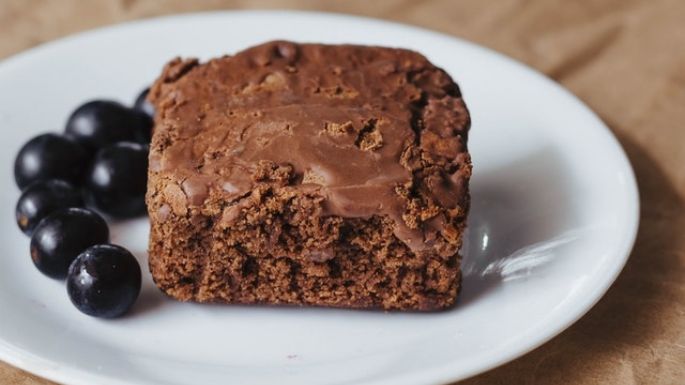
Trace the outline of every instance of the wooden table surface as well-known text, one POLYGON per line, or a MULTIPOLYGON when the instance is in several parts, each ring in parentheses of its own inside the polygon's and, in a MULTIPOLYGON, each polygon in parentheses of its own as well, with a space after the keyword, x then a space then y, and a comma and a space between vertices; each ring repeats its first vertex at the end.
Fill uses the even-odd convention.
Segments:
MULTIPOLYGON (((576 324, 540 348, 506 365, 463 382, 468 385, 497 384, 685 384, 685 0, 530 1, 526 0, 400 0, 378 1, 359 0, 337 1, 291 0, 276 1, 162 0, 81 1, 77 0, 0 0, 0 59, 41 43, 80 31, 128 20, 166 14, 216 9, 251 8, 282 8, 313 9, 364 15, 410 23, 462 37, 505 53, 538 69, 570 89, 600 115, 611 128, 627 152, 636 172, 641 194, 641 223, 636 246, 624 271, 603 299, 576 324)), ((0 362, 0 385, 46 385, 51 383, 0 362)))

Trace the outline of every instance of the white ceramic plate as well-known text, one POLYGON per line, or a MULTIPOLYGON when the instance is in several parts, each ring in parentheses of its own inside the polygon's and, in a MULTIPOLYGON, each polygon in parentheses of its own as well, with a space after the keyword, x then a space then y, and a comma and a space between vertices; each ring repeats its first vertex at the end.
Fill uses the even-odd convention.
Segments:
MULTIPOLYGON (((638 195, 632 170, 620 146, 605 125, 575 97, 541 75, 497 53, 454 38, 411 27, 369 19, 314 13, 274 12, 228 12, 160 18, 102 29, 50 43, 0 63, 0 195, 0 231, 3 252, 0 261, 0 359, 58 382, 83 385, 138 384, 438 384, 468 377, 520 356, 553 337, 578 319, 603 295, 622 268, 632 246, 638 223, 638 195), (14 203, 19 195, 11 174, 12 159, 22 143, 39 132, 62 129, 70 110, 90 98, 113 98, 128 102, 158 74, 163 63, 177 55, 210 58, 274 38, 304 41, 390 45, 417 49, 458 80, 474 120, 469 144, 473 156, 472 207, 465 251, 463 291, 456 309, 436 314, 405 314, 339 310, 196 305, 176 303, 161 296, 146 273, 141 297, 130 316, 106 322, 82 315, 69 303, 63 283, 43 277, 30 263, 27 240, 13 222, 14 203)), ((147 221, 113 224, 113 241, 129 248, 146 264, 147 221)))

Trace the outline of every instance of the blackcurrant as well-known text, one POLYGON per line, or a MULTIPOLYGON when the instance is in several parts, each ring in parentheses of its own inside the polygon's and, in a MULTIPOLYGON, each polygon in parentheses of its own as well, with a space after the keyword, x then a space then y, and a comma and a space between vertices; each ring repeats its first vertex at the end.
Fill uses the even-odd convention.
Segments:
POLYGON ((148 147, 137 143, 121 142, 100 150, 94 160, 91 168, 88 173, 86 185, 89 203, 99 210, 113 217, 122 218, 134 217, 146 213, 145 196, 147 185, 148 147))
POLYGON ((136 99, 134 105, 134 109, 144 113, 150 117, 154 117, 155 112, 154 107, 147 99, 148 93, 149 95, 150 88, 147 88, 141 92, 136 99))
POLYGON ((24 233, 30 236, 35 228, 41 220, 49 214, 61 208, 76 207, 84 206, 81 192, 66 181, 55 179, 50 180, 37 181, 27 187, 22 193, 17 203, 15 213, 18 226, 24 233))
POLYGON ((106 318, 112 318, 120 316, 127 312, 135 302, 140 292, 141 286, 141 269, 135 257, 127 250, 119 246, 104 244, 90 247, 80 254, 70 266, 67 278, 67 291, 72 303, 82 312, 90 316, 106 318))
POLYGON ((148 144, 150 136, 151 124, 149 117, 140 112, 113 101, 103 100, 96 100, 83 104, 72 113, 67 122, 65 132, 92 152, 117 142, 126 141, 135 141, 148 144))
POLYGON ((47 276, 55 278, 64 278, 71 263, 77 256, 90 246, 109 242, 109 230, 105 221, 101 216, 90 210, 81 208, 68 208, 56 211, 44 218, 35 229, 31 238, 30 252, 32 260, 38 269, 47 276))
POLYGON ((14 167, 14 174, 17 185, 21 190, 37 180, 56 179, 62 179, 77 185, 81 182, 88 160, 86 151, 76 142, 62 135, 49 133, 34 137, 21 148, 15 160, 14 167))

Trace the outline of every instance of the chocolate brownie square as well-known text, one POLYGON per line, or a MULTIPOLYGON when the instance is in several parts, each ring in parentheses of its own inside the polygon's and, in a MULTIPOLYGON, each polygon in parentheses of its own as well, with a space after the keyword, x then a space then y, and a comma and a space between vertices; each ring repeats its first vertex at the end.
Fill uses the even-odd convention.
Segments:
POLYGON ((149 266, 157 286, 171 297, 184 301, 254 304, 283 304, 409 310, 438 310, 454 305, 460 286, 460 247, 469 205, 468 183, 472 169, 466 145, 470 119, 459 89, 449 76, 420 54, 402 49, 345 45, 299 44, 276 40, 201 64, 196 60, 175 59, 167 65, 148 96, 158 112, 151 147, 147 201, 151 224, 149 266))

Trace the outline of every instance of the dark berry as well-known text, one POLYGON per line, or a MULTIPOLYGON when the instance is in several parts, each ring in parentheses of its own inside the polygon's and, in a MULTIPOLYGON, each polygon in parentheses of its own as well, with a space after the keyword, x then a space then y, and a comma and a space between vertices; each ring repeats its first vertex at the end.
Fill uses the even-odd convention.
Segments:
POLYGON ((30 248, 32 260, 38 269, 46 275, 55 278, 62 278, 66 276, 70 264, 79 254, 89 247, 98 244, 107 243, 109 239, 109 231, 105 220, 93 211, 81 208, 68 208, 56 211, 49 215, 40 222, 32 235, 30 248))
POLYGON ((24 190, 17 203, 15 213, 18 226, 24 233, 30 236, 35 228, 41 220, 49 214, 61 208, 76 207, 84 206, 81 192, 65 181, 56 179, 51 180, 37 181, 30 185, 24 190))
POLYGON ((149 144, 152 139, 152 129, 154 124, 151 117, 139 111, 138 116, 142 122, 135 133, 135 141, 139 143, 145 144, 149 144))
POLYGON ((149 95, 150 88, 147 88, 141 92, 136 99, 134 105, 134 109, 144 113, 150 117, 154 117, 155 112, 154 107, 147 99, 148 93, 149 95))
POLYGON ((138 297, 141 286, 141 270, 137 261, 131 253, 120 246, 103 244, 90 247, 78 256, 70 266, 67 278, 67 291, 72 303, 82 312, 90 316, 106 318, 114 318, 122 315, 130 309, 138 297))
POLYGON ((153 118, 146 113, 140 111, 136 111, 140 123, 137 127, 134 137, 135 137, 135 142, 143 144, 149 144, 151 141, 151 137, 153 130, 153 118))
POLYGON ((78 185, 82 178, 87 165, 87 153, 78 143, 62 135, 47 133, 33 138, 22 147, 15 160, 14 167, 15 180, 19 188, 23 189, 35 181, 51 179, 62 179, 78 185))
POLYGON ((149 144, 151 140, 151 136, 153 131, 153 120, 155 112, 154 107, 147 99, 150 89, 151 88, 146 88, 139 94, 134 103, 133 109, 140 113, 140 117, 143 121, 143 125, 148 128, 145 130, 140 130, 139 138, 136 142, 149 144))
POLYGON ((96 100, 84 104, 77 108, 68 119, 66 126, 66 134, 73 138, 92 151, 102 148, 114 143, 124 141, 136 141, 145 143, 149 141, 151 127, 148 116, 114 101, 96 100))
POLYGON ((94 207, 111 216, 121 218, 133 217, 145 213, 145 196, 147 184, 148 147, 137 143, 121 142, 102 149, 98 153, 87 176, 87 186, 89 201, 94 207))

